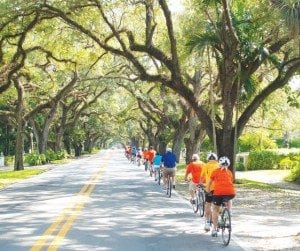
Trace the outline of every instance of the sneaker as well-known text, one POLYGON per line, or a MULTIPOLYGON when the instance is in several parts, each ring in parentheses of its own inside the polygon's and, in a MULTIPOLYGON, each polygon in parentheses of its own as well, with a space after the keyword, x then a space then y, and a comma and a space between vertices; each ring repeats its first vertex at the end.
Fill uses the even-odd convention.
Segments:
POLYGON ((204 230, 208 232, 209 230, 210 232, 210 224, 207 220, 207 222, 205 222, 204 230))
POLYGON ((211 236, 213 237, 217 237, 217 230, 212 230, 211 236))

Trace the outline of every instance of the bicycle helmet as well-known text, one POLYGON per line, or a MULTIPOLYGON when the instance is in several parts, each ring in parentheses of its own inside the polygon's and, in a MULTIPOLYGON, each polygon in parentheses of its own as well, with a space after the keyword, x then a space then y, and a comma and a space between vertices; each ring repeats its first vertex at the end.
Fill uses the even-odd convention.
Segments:
POLYGON ((220 166, 224 167, 228 167, 230 165, 230 161, 228 157, 224 156, 222 157, 220 157, 219 162, 220 166))
POLYGON ((192 157, 193 162, 194 161, 198 161, 199 159, 199 155, 197 154, 193 154, 192 157))
POLYGON ((217 160, 218 159, 216 154, 212 152, 211 152, 207 154, 207 160, 217 160))

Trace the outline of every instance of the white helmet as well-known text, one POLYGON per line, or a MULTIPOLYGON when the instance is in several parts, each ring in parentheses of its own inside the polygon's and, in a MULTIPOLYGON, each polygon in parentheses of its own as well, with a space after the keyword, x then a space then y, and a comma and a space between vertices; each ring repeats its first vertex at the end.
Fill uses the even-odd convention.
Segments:
POLYGON ((192 156, 192 160, 197 161, 199 160, 199 155, 197 154, 193 154, 192 156))
POLYGON ((216 154, 212 152, 211 152, 207 154, 207 160, 217 160, 218 159, 216 154))
POLYGON ((219 162, 220 166, 226 166, 226 167, 230 165, 230 161, 228 157, 224 156, 222 157, 220 157, 219 162))

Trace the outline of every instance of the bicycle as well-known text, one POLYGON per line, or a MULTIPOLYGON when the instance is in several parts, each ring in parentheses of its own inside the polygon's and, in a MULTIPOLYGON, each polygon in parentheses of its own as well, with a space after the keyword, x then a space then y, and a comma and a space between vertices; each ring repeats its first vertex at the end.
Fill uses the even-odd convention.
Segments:
POLYGON ((162 184, 161 183, 161 180, 163 176, 163 170, 161 166, 157 171, 156 174, 158 177, 157 176, 158 185, 162 184))
POLYGON ((194 213, 197 213, 199 210, 199 216, 201 217, 205 216, 204 215, 205 199, 204 186, 203 184, 198 184, 196 189, 195 192, 195 203, 192 204, 194 213))
POLYGON ((141 156, 138 156, 137 159, 137 165, 140 166, 142 161, 141 156))
POLYGON ((166 181, 166 194, 170 199, 172 192, 172 188, 173 184, 172 183, 172 179, 170 174, 167 174, 166 181))
POLYGON ((224 246, 226 246, 229 244, 231 237, 232 226, 231 225, 231 215, 230 211, 228 207, 228 200, 223 200, 221 206, 221 210, 218 218, 217 231, 221 230, 222 232, 222 238, 224 246))
POLYGON ((149 160, 148 168, 149 166, 149 173, 150 177, 152 177, 154 173, 154 170, 153 165, 149 160))

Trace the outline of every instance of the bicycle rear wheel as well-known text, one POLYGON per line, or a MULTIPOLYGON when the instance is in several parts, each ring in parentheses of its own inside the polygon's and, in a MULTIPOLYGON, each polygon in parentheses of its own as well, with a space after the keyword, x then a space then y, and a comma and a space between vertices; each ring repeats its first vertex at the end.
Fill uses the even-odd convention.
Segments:
POLYGON ((228 208, 224 208, 221 215, 222 223, 221 229, 222 233, 222 237, 223 243, 226 247, 229 243, 231 238, 231 230, 232 232, 231 223, 231 217, 230 212, 228 208))
POLYGON ((160 185, 161 181, 161 171, 159 168, 157 172, 158 172, 158 185, 160 185))
POLYGON ((168 177, 167 182, 167 188, 166 192, 168 197, 170 198, 171 197, 172 189, 172 181, 171 177, 168 177))
POLYGON ((197 213, 199 208, 199 193, 197 190, 195 193, 195 199, 194 200, 196 201, 192 202, 192 206, 194 213, 197 213))
POLYGON ((198 193, 197 199, 198 201, 198 206, 199 216, 202 217, 204 216, 205 200, 205 195, 203 190, 200 190, 198 193))

